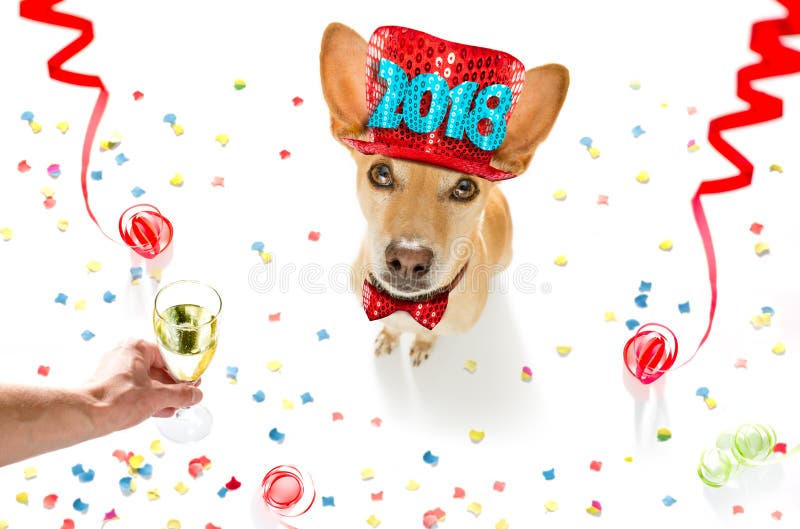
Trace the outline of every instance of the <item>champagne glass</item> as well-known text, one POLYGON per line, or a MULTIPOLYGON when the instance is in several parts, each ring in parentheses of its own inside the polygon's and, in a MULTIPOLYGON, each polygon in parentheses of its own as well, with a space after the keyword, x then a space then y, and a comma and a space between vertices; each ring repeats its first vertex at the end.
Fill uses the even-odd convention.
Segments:
MULTIPOLYGON (((198 281, 188 280, 179 280, 166 285, 157 292, 154 303, 153 324, 160 352, 169 373, 176 382, 194 385, 209 365, 216 351, 218 318, 221 308, 221 298, 215 289, 198 281)), ((173 417, 159 421, 158 428, 166 438, 178 442, 188 442, 200 440, 210 433, 212 417, 208 409, 201 405, 178 409, 173 417)))

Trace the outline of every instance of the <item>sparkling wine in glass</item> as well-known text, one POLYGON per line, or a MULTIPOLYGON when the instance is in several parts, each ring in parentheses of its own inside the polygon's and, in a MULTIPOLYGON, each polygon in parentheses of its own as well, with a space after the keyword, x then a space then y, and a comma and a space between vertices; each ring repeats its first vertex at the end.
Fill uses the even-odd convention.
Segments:
MULTIPOLYGON (((155 298, 153 317, 153 324, 160 352, 168 371, 177 383, 195 384, 212 360, 217 348, 217 328, 222 299, 215 289, 198 281, 180 280, 168 284, 159 290, 155 298)), ((159 422, 159 429, 164 436, 176 442, 187 442, 200 440, 210 433, 212 418, 208 409, 201 405, 178 409, 174 416, 159 422)))

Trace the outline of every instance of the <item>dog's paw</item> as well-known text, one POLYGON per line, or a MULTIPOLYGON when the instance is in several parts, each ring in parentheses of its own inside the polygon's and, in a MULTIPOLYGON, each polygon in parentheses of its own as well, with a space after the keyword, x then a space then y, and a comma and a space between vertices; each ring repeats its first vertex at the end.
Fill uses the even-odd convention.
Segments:
POLYGON ((399 345, 399 334, 393 333, 384 328, 383 328, 377 336, 375 340, 375 356, 388 355, 399 345))
POLYGON ((430 340, 422 340, 418 338, 414 340, 409 353, 414 366, 419 366, 423 361, 428 359, 434 342, 430 340))

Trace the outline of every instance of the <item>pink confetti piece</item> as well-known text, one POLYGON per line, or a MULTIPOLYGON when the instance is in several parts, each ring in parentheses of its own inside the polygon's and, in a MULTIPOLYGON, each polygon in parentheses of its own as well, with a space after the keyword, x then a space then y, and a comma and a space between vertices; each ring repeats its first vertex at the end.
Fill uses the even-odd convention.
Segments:
POLYGON ((288 159, 291 155, 291 153, 287 150, 283 149, 285 150, 281 150, 279 154, 281 159, 283 160, 288 159))
POLYGON ((73 520, 71 519, 64 519, 62 524, 61 529, 73 529, 75 528, 75 524, 73 520))
POLYGON ((380 427, 382 424, 382 419, 378 417, 374 417, 370 422, 373 426, 378 427, 380 427))
POLYGON ((126 452, 117 448, 112 454, 113 457, 117 458, 119 462, 127 463, 132 456, 134 455, 133 452, 126 452))
POLYGON ((292 99, 293 106, 299 106, 303 104, 304 100, 298 96, 297 96, 292 99))
POLYGON ((773 449, 774 454, 775 453, 781 453, 785 455, 787 451, 787 447, 786 443, 780 442, 782 443, 776 443, 773 449))
POLYGON ((339 412, 333 412, 332 415, 332 420, 335 421, 339 421, 343 420, 343 415, 339 412))
POLYGON ((696 107, 692 106, 689 106, 687 109, 687 113, 690 115, 694 115, 697 111, 696 107))
POLYGON ((49 494, 43 498, 43 507, 46 509, 53 509, 57 503, 58 497, 56 494, 49 494))
POLYGON ((733 515, 742 514, 744 513, 744 508, 740 505, 734 505, 732 508, 733 515))
POLYGON ((50 367, 46 366, 40 365, 37 370, 37 374, 44 377, 48 376, 50 371, 50 367))
POLYGON ((423 524, 426 529, 430 529, 434 526, 446 516, 446 513, 442 509, 437 507, 438 508, 425 512, 423 516, 423 524))
POLYGON ((772 518, 778 521, 780 521, 782 517, 782 512, 780 511, 774 511, 771 515, 772 518))
POLYGON ((280 312, 276 312, 278 313, 269 314, 268 318, 270 322, 276 322, 280 321, 281 315, 281 313, 280 312))
POLYGON ((43 203, 44 207, 47 209, 52 209, 56 204, 56 200, 52 197, 48 197, 43 203))
POLYGON ((226 483, 225 488, 229 490, 235 490, 241 487, 241 483, 233 476, 232 477, 228 483, 226 483))
POLYGON ((503 492, 506 486, 505 482, 497 481, 495 481, 493 485, 493 490, 494 490, 498 492, 503 492))
POLYGON ((383 491, 382 491, 375 493, 371 493, 371 500, 374 501, 382 501, 383 499, 383 491))
POLYGON ((735 365, 734 363, 735 368, 741 368, 746 369, 747 367, 747 359, 740 358, 736 360, 735 365))
POLYGON ((455 487, 454 490, 453 498, 457 499, 461 499, 465 498, 465 491, 463 488, 459 487, 455 487))
POLYGON ((115 509, 112 509, 112 510, 106 513, 105 513, 103 521, 104 522, 112 520, 116 520, 119 519, 118 515, 116 514, 115 509))
POLYGON ((764 227, 762 224, 755 222, 751 224, 750 229, 751 232, 757 235, 760 235, 764 227))
POLYGON ((609 197, 606 195, 598 195, 597 202, 598 205, 608 205, 608 201, 609 197))
POLYGON ((221 527, 215 525, 209 522, 209 523, 206 524, 205 529, 221 529, 221 527))
POLYGON ((138 101, 142 99, 144 95, 141 91, 137 90, 138 91, 133 92, 132 96, 135 101, 138 101))
POLYGON ((30 171, 31 167, 27 162, 26 160, 21 160, 18 164, 17 168, 20 173, 24 173, 30 171))
POLYGON ((211 183, 212 187, 224 187, 224 177, 218 176, 213 177, 213 178, 211 183))
POLYGON ((602 462, 593 460, 590 464, 590 470, 599 472, 600 471, 602 466, 602 462))
POLYGON ((313 242, 319 241, 320 237, 320 232, 312 231, 310 231, 308 235, 308 239, 311 241, 315 241, 313 242))

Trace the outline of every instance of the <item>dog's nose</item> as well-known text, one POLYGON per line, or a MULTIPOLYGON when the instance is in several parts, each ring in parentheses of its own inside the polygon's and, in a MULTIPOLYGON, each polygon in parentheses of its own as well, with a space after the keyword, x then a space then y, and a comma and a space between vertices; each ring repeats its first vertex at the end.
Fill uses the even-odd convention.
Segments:
POLYGON ((394 242, 388 245, 385 252, 386 263, 389 269, 394 275, 407 279, 419 279, 429 272, 433 258, 433 251, 429 248, 422 246, 394 242))

